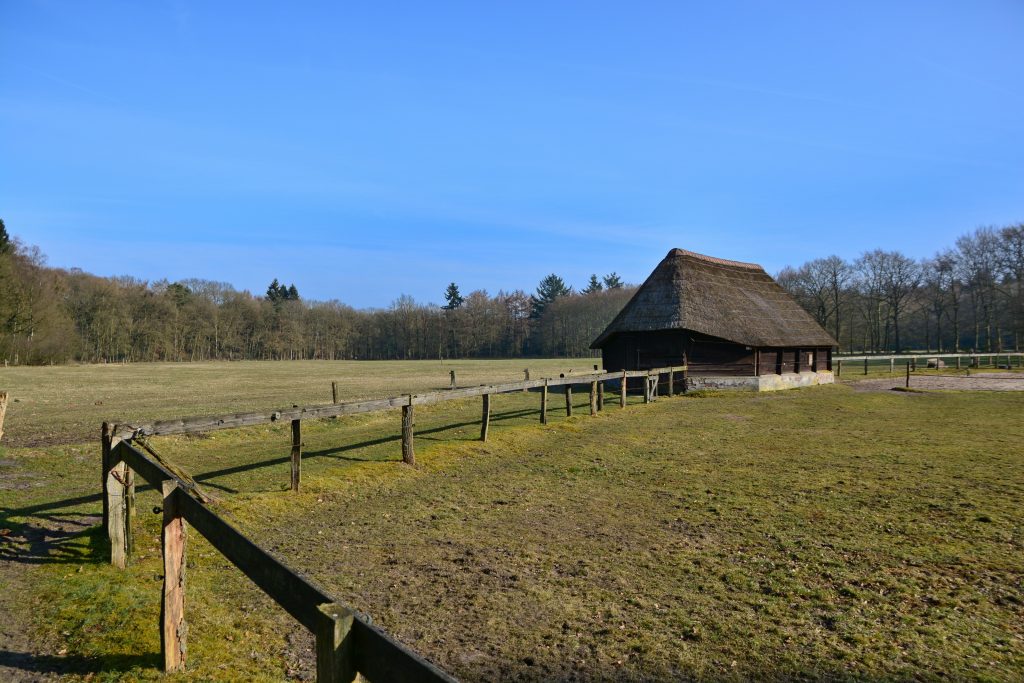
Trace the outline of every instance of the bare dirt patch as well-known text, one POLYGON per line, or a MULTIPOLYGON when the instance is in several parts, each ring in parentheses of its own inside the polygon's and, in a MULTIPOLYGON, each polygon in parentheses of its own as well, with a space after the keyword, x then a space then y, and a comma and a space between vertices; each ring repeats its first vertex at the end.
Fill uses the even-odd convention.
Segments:
MULTIPOLYGON (((910 388, 921 390, 991 391, 1024 391, 1024 375, 1017 373, 980 373, 969 375, 911 375, 910 388)), ((905 377, 891 377, 889 378, 859 380, 848 384, 856 391, 887 391, 905 386, 905 377)))

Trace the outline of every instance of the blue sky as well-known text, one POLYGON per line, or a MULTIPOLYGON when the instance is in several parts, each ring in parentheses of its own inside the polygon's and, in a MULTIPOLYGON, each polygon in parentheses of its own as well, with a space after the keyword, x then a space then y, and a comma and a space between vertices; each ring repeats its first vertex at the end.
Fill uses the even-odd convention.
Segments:
POLYGON ((833 253, 851 257, 876 246, 924 257, 978 226, 1024 221, 1024 4, 1019 2, 695 3, 410 3, 0 2, 0 213, 10 232, 43 249, 52 265, 152 279, 206 278, 261 292, 273 277, 296 284, 305 298, 336 298, 359 307, 386 306, 403 292, 436 303, 452 279, 464 290, 532 288, 550 271, 581 287, 590 273, 616 272, 639 283, 672 246, 763 264, 769 271, 833 253))

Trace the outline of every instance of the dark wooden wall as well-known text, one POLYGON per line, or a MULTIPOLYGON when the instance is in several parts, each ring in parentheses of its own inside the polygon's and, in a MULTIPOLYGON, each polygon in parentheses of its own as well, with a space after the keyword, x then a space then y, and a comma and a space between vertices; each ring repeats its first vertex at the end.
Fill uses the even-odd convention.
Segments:
POLYGON ((826 347, 812 348, 769 348, 755 349, 721 339, 684 330, 620 333, 608 340, 602 350, 605 371, 639 370, 687 364, 689 373, 695 375, 751 376, 755 374, 769 374, 831 369, 831 349, 826 347))

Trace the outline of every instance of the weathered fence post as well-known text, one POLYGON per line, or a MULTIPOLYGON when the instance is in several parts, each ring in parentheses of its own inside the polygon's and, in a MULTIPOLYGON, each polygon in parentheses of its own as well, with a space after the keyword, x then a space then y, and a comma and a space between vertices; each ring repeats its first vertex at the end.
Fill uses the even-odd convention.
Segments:
POLYGON ((108 431, 105 468, 107 472, 105 488, 108 514, 107 531, 111 546, 111 564, 119 568, 125 568, 131 555, 132 545, 131 523, 134 510, 134 473, 128 468, 127 464, 116 455, 116 449, 121 440, 116 434, 116 426, 108 431))
POLYGON ((105 530, 109 525, 109 505, 108 498, 107 481, 110 469, 111 447, 111 427, 108 422, 103 422, 101 426, 101 480, 102 502, 102 523, 105 530))
POLYGON ((643 398, 644 405, 650 403, 652 399, 651 394, 651 380, 649 372, 643 376, 644 387, 643 398))
POLYGON ((866 356, 864 359, 864 373, 865 377, 868 373, 868 359, 866 356))
POLYGON ((319 619, 315 633, 315 641, 317 676, 317 683, 348 683, 356 678, 356 666, 354 652, 352 628, 355 616, 354 612, 335 603, 327 603, 317 607, 323 616, 319 619))
POLYGON ((956 369, 959 370, 961 369, 961 356, 957 354, 956 359, 956 369))
MULTIPOLYGON (((408 395, 408 405, 402 406, 402 449, 403 461, 408 464, 415 466, 414 439, 414 407, 412 403, 412 395, 408 395)), ((452 374, 454 379, 454 370, 452 374)))
POLYGON ((626 408, 627 393, 628 379, 626 370, 623 370, 623 374, 620 389, 620 408, 626 408))
POLYGON ((597 414, 597 382, 593 381, 590 385, 589 400, 590 414, 592 416, 597 414))
MULTIPOLYGON (((524 381, 529 381, 530 379, 530 372, 528 368, 527 368, 525 369, 524 370, 524 381)), ((527 393, 529 390, 529 388, 524 388, 522 392, 527 393)))
POLYGON ((604 382, 602 381, 597 383, 597 408, 599 412, 604 410, 604 382))
POLYGON ((593 370, 596 372, 599 371, 599 366, 598 364, 594 364, 593 366, 593 370))
POLYGON ((911 364, 909 360, 906 365, 906 383, 905 385, 908 389, 910 386, 911 364))
POLYGON ((570 384, 565 384, 564 387, 565 400, 567 417, 572 417, 572 389, 570 384))
POLYGON ((457 389, 456 378, 456 374, 455 370, 450 370, 450 389, 457 389))
POLYGON ((332 398, 332 404, 338 404, 337 384, 336 380, 331 382, 332 398))
POLYGON ((837 359, 837 365, 836 376, 837 378, 841 377, 842 371, 842 363, 843 363, 842 359, 837 359))
POLYGON ((674 394, 674 369, 670 367, 668 374, 667 396, 671 398, 674 394))
POLYGON ((482 395, 482 414, 481 435, 480 440, 485 442, 487 439, 489 427, 491 408, 491 395, 487 393, 482 395))
POLYGON ((541 397, 540 420, 540 424, 547 425, 548 396, 549 397, 548 379, 545 377, 543 386, 541 388, 541 397))
POLYGON ((9 399, 8 391, 0 391, 0 440, 2 440, 5 417, 9 399))
POLYGON ((298 418, 291 421, 291 449, 290 453, 291 467, 291 491, 299 491, 301 469, 301 422, 298 418))
POLYGON ((162 550, 164 567, 163 594, 161 609, 161 645, 164 672, 180 671, 185 665, 187 652, 187 626, 185 620, 186 525, 177 504, 177 496, 184 493, 177 491, 177 482, 169 480, 162 483, 163 507, 162 550))
POLYGON ((890 371, 889 369, 890 374, 894 374, 894 366, 895 360, 894 358, 890 358, 890 371))

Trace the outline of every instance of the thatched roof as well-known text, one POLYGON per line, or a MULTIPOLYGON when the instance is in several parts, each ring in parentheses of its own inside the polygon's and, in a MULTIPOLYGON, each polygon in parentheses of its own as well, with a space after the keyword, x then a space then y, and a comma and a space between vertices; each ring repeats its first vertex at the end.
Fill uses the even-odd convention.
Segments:
POLYGON ((811 316, 758 265, 715 258, 680 249, 672 249, 590 348, 599 348, 615 333, 686 329, 753 347, 836 346, 836 342, 811 316))

